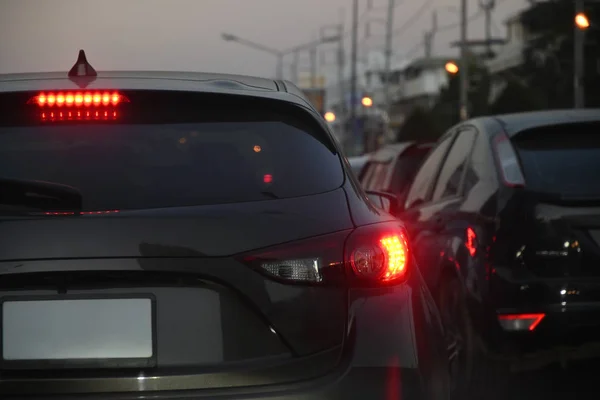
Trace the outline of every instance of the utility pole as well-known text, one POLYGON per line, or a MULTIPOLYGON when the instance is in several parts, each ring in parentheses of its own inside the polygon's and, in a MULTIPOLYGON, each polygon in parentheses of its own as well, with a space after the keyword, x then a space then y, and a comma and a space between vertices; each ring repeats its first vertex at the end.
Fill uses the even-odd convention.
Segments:
POLYGON ((480 0, 480 6, 484 12, 485 37, 486 49, 486 57, 492 57, 491 41, 492 37, 491 30, 491 25, 492 21, 491 18, 492 12, 495 6, 495 0, 480 0))
POLYGON ((299 57, 299 53, 298 51, 294 51, 293 55, 292 70, 292 79, 295 84, 299 84, 299 75, 298 71, 299 57))
MULTIPOLYGON (((576 25, 575 23, 574 42, 574 108, 584 108, 584 88, 583 84, 584 72, 584 47, 585 31, 576 25)), ((575 0, 575 15, 584 12, 584 0, 575 0)))
POLYGON ((432 17, 432 26, 431 31, 425 32, 424 36, 425 58, 429 59, 432 57, 433 49, 433 45, 434 39, 437 29, 437 12, 433 10, 432 17))
POLYGON ((350 108, 351 140, 349 141, 352 146, 352 153, 356 147, 354 142, 358 136, 358 126, 357 113, 356 113, 358 104, 357 95, 357 65, 358 29, 359 0, 353 0, 352 19, 351 57, 351 68, 350 103, 350 108))
POLYGON ((316 88, 317 86, 317 49, 316 47, 312 47, 309 51, 310 55, 310 74, 311 88, 316 88))
POLYGON ((338 31, 339 39, 338 43, 337 60, 338 86, 340 103, 339 116, 340 121, 345 121, 346 112, 345 95, 345 84, 344 79, 345 61, 344 42, 343 38, 344 30, 344 13, 341 9, 340 16, 340 23, 338 26, 338 31))
POLYGON ((277 55, 277 70, 276 75, 278 80, 282 80, 283 78, 283 55, 282 53, 277 55))
POLYGON ((460 119, 464 121, 468 119, 468 60, 467 37, 467 27, 468 23, 467 14, 467 0, 461 0, 461 14, 460 23, 461 27, 460 32, 460 64, 459 68, 460 88, 460 107, 459 109, 460 119))
POLYGON ((385 100, 384 109, 388 116, 391 110, 391 87, 390 83, 391 69, 392 47, 393 30, 394 18, 395 0, 388 0, 385 45, 385 70, 384 74, 385 78, 385 100))

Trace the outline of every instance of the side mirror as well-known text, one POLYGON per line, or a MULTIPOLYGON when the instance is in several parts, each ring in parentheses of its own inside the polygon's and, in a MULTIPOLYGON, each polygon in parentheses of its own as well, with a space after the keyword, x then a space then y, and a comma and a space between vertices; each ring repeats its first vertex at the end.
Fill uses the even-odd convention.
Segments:
POLYGON ((392 214, 392 215, 396 215, 400 212, 402 208, 398 197, 391 193, 386 192, 372 191, 366 191, 367 196, 375 206, 384 210, 392 214))

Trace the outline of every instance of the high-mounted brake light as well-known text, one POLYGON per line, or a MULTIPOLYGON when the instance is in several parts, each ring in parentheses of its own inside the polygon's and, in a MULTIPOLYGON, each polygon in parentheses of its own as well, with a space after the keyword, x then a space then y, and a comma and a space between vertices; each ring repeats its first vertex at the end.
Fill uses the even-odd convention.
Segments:
POLYGON ((318 283, 329 284, 349 279, 351 284, 366 285, 393 283, 403 280, 407 275, 410 255, 406 232, 396 223, 384 223, 312 238, 275 247, 253 254, 240 257, 241 261, 278 280, 291 283, 318 283))
POLYGON ((522 172, 517 155, 508 137, 505 133, 501 133, 494 138, 494 148, 496 159, 504 184, 511 187, 525 187, 525 179, 522 172))
POLYGON ((499 323, 504 330, 511 331, 533 331, 540 323, 545 316, 545 314, 541 313, 535 313, 533 314, 502 314, 498 316, 499 323))
POLYGON ((77 91, 75 92, 43 92, 31 98, 27 104, 37 104, 40 108, 69 107, 106 107, 111 106, 115 107, 121 103, 130 101, 125 96, 115 91, 84 91, 86 92, 77 91))

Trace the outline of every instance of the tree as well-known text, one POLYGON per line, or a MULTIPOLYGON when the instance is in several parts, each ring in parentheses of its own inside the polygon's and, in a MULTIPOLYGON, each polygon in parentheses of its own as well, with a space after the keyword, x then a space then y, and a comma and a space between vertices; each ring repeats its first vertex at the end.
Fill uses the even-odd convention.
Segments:
MULTIPOLYGON (((524 63, 521 74, 527 82, 527 87, 532 91, 538 94, 538 98, 544 100, 543 107, 552 109, 559 108, 569 108, 573 107, 574 41, 574 23, 575 9, 573 0, 554 0, 534 4, 521 15, 521 22, 527 35, 528 43, 524 53, 524 63)), ((600 75, 598 69, 598 60, 597 49, 600 42, 600 2, 585 2, 585 12, 592 25, 585 33, 585 72, 584 87, 591 88, 600 87, 600 75)), ((585 102, 587 107, 600 106, 600 93, 596 90, 587 90, 585 102)))
POLYGON ((511 113, 534 110, 540 110, 545 108, 545 101, 542 97, 538 96, 520 81, 512 77, 507 77, 505 81, 506 85, 502 90, 501 94, 489 105, 489 114, 504 114, 511 113))
MULTIPOLYGON (((469 117, 474 117, 488 114, 488 102, 490 86, 490 78, 487 69, 483 64, 481 59, 476 55, 472 55, 469 61, 469 90, 468 94, 469 112, 469 117)), ((441 90, 438 100, 432 110, 433 117, 436 123, 437 129, 443 132, 452 126, 460 122, 459 108, 460 94, 460 76, 461 72, 459 69, 458 73, 451 75, 447 86, 441 90)))
POLYGON ((407 141, 435 141, 440 137, 443 132, 439 130, 433 121, 432 113, 422 108, 416 107, 409 115, 399 130, 396 139, 398 142, 407 141))

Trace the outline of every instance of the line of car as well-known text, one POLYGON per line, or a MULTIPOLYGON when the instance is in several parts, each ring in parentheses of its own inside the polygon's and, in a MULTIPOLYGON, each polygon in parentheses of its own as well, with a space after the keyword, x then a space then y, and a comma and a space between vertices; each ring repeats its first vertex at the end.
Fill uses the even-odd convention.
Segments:
POLYGON ((395 186, 392 177, 402 175, 403 149, 415 148, 415 143, 394 144, 370 155, 358 173, 358 178, 366 190, 373 191, 374 202, 395 215, 406 227, 417 264, 435 300, 443 322, 447 346, 457 351, 460 374, 455 375, 462 385, 486 385, 486 381, 472 382, 465 381, 475 372, 480 353, 493 360, 504 360, 512 370, 536 368, 555 362, 597 357, 600 320, 600 186, 596 176, 600 161, 600 110, 558 110, 483 117, 463 122, 446 132, 423 159, 417 171, 407 170, 410 180, 395 186))
POLYGON ((291 82, 220 74, 153 72, 96 72, 82 51, 69 73, 0 75, 0 397, 9 400, 27 397, 65 399, 86 395, 101 399, 243 398, 248 399, 461 399, 473 388, 478 336, 485 338, 487 348, 504 350, 508 338, 530 351, 562 328, 584 327, 587 332, 598 312, 597 259, 598 205, 591 193, 598 146, 593 135, 600 117, 596 111, 531 114, 472 120, 451 129, 438 143, 398 144, 367 158, 357 178, 321 115, 291 82))

